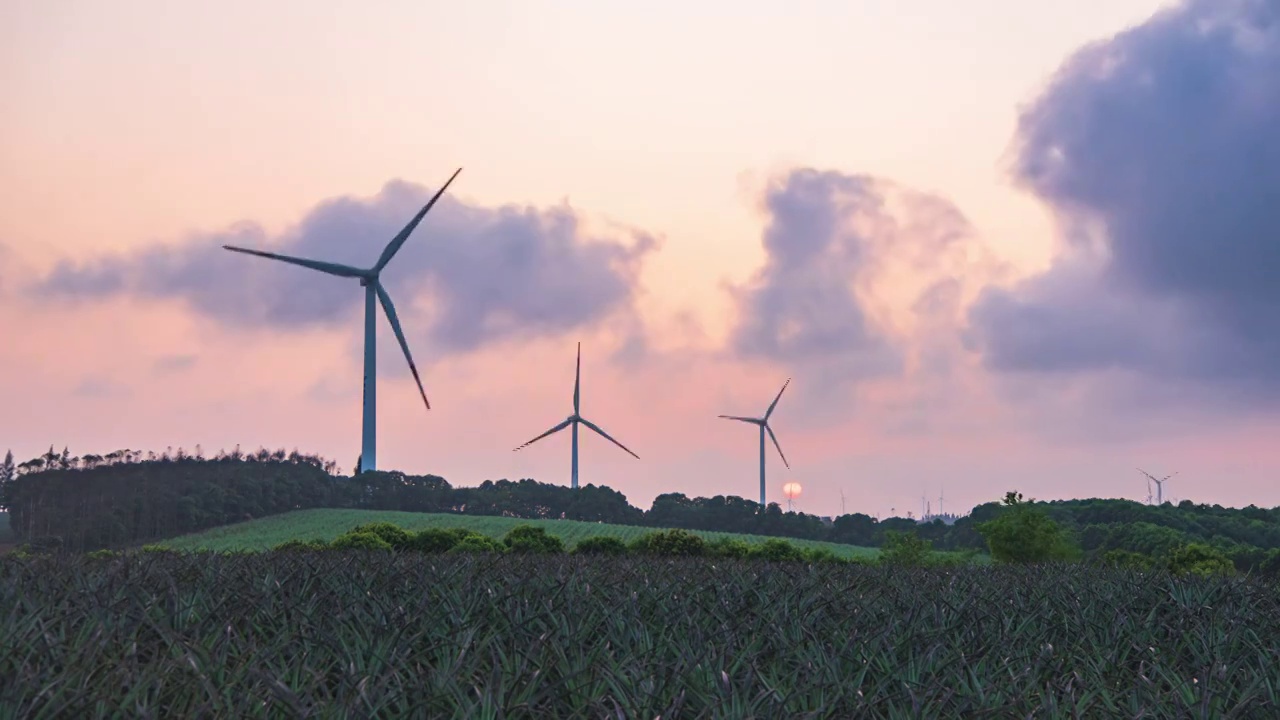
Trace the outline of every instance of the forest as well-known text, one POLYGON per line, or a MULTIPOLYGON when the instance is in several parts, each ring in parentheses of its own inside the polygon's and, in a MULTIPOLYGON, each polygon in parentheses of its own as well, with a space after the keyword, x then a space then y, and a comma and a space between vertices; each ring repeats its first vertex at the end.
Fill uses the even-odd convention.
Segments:
MULTIPOLYGON (((206 457, 201 448, 147 452, 122 450, 104 455, 78 455, 52 447, 42 456, 17 464, 9 452, 0 466, 0 505, 8 509, 10 528, 17 542, 74 552, 128 546, 302 508, 343 508, 453 513, 539 519, 568 519, 642 526, 744 533, 879 547, 890 531, 915 534, 938 550, 987 550, 986 543, 976 526, 1002 512, 999 498, 978 506, 952 523, 895 517, 880 520, 863 513, 848 513, 830 521, 735 496, 689 497, 681 493, 660 494, 646 511, 629 504, 625 495, 607 487, 588 484, 577 490, 532 480, 487 480, 475 487, 454 487, 438 475, 413 476, 393 471, 368 472, 352 477, 338 474, 335 462, 311 454, 261 449, 247 454, 238 448, 206 457)), ((1152 505, 1117 499, 1088 499, 1032 503, 1059 524, 1089 560, 1121 552, 1156 558, 1192 543, 1210 546, 1228 557, 1239 571, 1255 570, 1280 543, 1280 508, 1232 508, 1183 502, 1152 505)))

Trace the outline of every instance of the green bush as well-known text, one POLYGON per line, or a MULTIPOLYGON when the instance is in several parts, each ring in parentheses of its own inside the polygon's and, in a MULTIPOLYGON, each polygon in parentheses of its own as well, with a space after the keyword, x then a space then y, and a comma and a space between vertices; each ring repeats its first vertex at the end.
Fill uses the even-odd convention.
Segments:
POLYGON ((310 551, 323 550, 329 547, 328 543, 322 539, 303 540, 293 539, 279 544, 271 548, 274 552, 291 551, 310 551))
POLYGON ((119 553, 116 552, 109 549, 101 549, 93 551, 86 554, 86 558, 93 560, 111 559, 119 556, 119 553))
POLYGON ((787 562, 804 560, 804 555, 801 550, 787 541, 775 538, 771 538, 751 549, 750 558, 776 562, 787 562))
POLYGON ((1113 549, 1101 555, 1100 562, 1105 566, 1135 570, 1153 570, 1157 564, 1155 558, 1145 554, 1123 549, 1113 549))
POLYGON ((707 544, 701 537, 683 529, 674 529, 670 530, 651 532, 641 536, 632 542, 631 549, 636 552, 642 554, 670 557, 697 557, 705 555, 707 550, 707 544))
POLYGON ((1080 551, 1070 540, 1065 530, 1042 510, 1033 506, 1033 500, 1024 502, 1020 493, 1008 492, 1003 501, 1005 508, 995 519, 975 525, 978 532, 986 539, 993 559, 999 562, 1034 563, 1058 560, 1074 560, 1079 558, 1080 551))
POLYGON ((383 521, 363 524, 352 528, 349 533, 365 533, 372 534, 384 540, 394 549, 404 549, 409 546, 412 535, 407 531, 389 522, 383 521))
POLYGON ((458 543, 461 538, 457 532, 436 528, 426 528, 413 534, 408 543, 408 549, 419 552, 430 553, 441 553, 449 551, 458 543))
POLYGON ((544 528, 527 525, 521 525, 513 528, 504 536, 503 543, 510 552, 532 554, 554 554, 563 553, 565 549, 563 542, 559 537, 547 534, 544 528))
POLYGON ((1224 552, 1208 545, 1196 543, 1190 543, 1172 551, 1166 561, 1166 566, 1170 572, 1181 574, 1194 574, 1203 576, 1221 574, 1232 574, 1235 570, 1234 565, 1224 552))
POLYGON ((147 544, 140 547, 140 552, 145 553, 170 554, 178 554, 178 551, 168 547, 158 544, 147 544))
POLYGON ((348 532, 338 537, 331 543, 330 547, 336 550, 392 550, 392 546, 386 540, 379 536, 368 532, 348 532))
POLYGON ((627 545, 623 540, 612 536, 598 536, 585 538, 576 543, 572 550, 572 554, 617 556, 624 555, 627 551, 627 545))
POLYGON ((886 530, 882 541, 879 562, 887 564, 910 567, 921 567, 930 564, 932 553, 932 545, 929 541, 919 537, 915 532, 901 532, 886 530))
POLYGON ((720 538, 707 544, 707 554, 713 557, 742 559, 750 556, 752 548, 749 544, 744 541, 732 538, 720 538))
POLYGON ((502 553, 507 549, 503 544, 489 537, 478 534, 470 534, 458 541, 448 552, 453 553, 502 553))
POLYGON ((805 561, 811 563, 840 563, 844 561, 831 550, 827 548, 818 547, 808 549, 803 551, 805 561))

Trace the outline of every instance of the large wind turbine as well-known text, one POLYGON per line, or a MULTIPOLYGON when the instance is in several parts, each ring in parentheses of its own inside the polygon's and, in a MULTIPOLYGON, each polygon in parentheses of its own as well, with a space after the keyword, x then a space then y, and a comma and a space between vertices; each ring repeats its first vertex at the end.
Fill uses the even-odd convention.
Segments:
POLYGON ((430 406, 401 328, 392 300, 380 281, 380 274, 424 217, 461 171, 460 167, 444 185, 387 245, 375 265, 368 269, 283 255, 227 245, 222 246, 227 250, 253 255, 297 265, 339 277, 358 278, 361 286, 365 288, 363 409, 361 453, 357 472, 376 470, 376 305, 380 303, 401 347, 425 405, 429 411, 430 406))
POLYGON ((781 396, 790 382, 790 378, 788 378, 762 418, 754 418, 735 416, 721 415, 717 417, 753 424, 759 426, 759 461, 760 483, 760 503, 762 507, 766 506, 766 467, 765 434, 768 433, 785 465, 789 470, 789 465, 772 429, 768 424, 768 420, 779 402, 781 396))
POLYGON ((580 415, 580 384, 581 342, 578 343, 573 402, 573 414, 563 421, 535 438, 517 447, 512 451, 517 451, 561 430, 571 426, 572 435, 571 488, 576 490, 579 486, 578 441, 578 424, 584 425, 637 459, 640 457, 609 435, 601 428, 580 415))
POLYGON ((1156 485, 1156 505, 1158 506, 1163 503, 1163 483, 1178 474, 1176 472, 1163 478, 1158 479, 1139 467, 1138 470, 1146 476, 1150 482, 1154 482, 1156 485))

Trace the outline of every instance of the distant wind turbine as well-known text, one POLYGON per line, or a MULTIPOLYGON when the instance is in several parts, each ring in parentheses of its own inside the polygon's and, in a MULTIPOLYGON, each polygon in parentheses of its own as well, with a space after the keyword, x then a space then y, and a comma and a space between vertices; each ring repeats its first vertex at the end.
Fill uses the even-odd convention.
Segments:
POLYGON ((640 457, 609 435, 601 428, 580 415, 580 385, 581 343, 578 344, 573 401, 573 413, 565 420, 538 436, 514 449, 518 451, 534 443, 567 427, 571 427, 572 436, 571 465, 571 489, 577 489, 579 485, 578 440, 578 425, 582 424, 597 433, 637 459, 640 457))
POLYGON ((766 505, 766 467, 765 434, 768 433, 785 465, 789 470, 789 464, 768 421, 790 381, 789 377, 762 418, 753 418, 737 416, 721 415, 717 417, 753 424, 759 426, 759 467, 760 489, 760 503, 762 507, 766 505))
POLYGON ((365 291, 363 416, 361 450, 356 473, 376 470, 376 321, 376 304, 380 302, 408 363, 425 405, 429 411, 430 406, 390 297, 380 281, 380 274, 424 217, 461 171, 460 167, 444 185, 387 245, 375 265, 368 269, 283 255, 227 245, 222 246, 227 250, 253 255, 297 265, 339 277, 358 278, 365 291))
POLYGON ((1156 505, 1158 506, 1163 503, 1163 483, 1178 474, 1177 472, 1160 479, 1155 478, 1154 476, 1138 467, 1139 472, 1143 473, 1150 481, 1156 483, 1156 505))

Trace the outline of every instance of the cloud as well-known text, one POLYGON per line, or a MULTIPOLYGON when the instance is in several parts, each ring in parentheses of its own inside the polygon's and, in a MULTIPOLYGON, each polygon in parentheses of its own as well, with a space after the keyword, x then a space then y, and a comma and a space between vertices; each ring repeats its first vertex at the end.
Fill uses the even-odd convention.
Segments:
MULTIPOLYGON (((654 236, 634 231, 626 243, 614 238, 587 237, 571 207, 484 207, 467 204, 447 195, 434 207, 382 276, 409 335, 425 323, 430 358, 444 352, 468 351, 502 340, 555 334, 594 324, 631 307, 641 260, 658 245, 654 236)), ((365 267, 374 264, 385 245, 427 200, 430 189, 398 180, 389 182, 371 199, 344 197, 323 201, 281 236, 271 237, 256 223, 239 223, 219 232, 197 233, 181 244, 153 246, 127 254, 102 256, 88 263, 61 262, 33 288, 37 294, 66 299, 92 299, 126 295, 160 300, 181 299, 198 312, 231 327, 285 330, 325 328, 353 322, 363 298, 356 281, 320 275, 314 271, 222 250, 223 243, 365 267)))
POLYGON ((849 383, 903 372, 908 354, 906 331, 873 305, 884 299, 883 292, 915 283, 919 285, 908 305, 917 305, 924 316, 947 305, 936 287, 961 270, 953 264, 957 251, 972 235, 967 221, 946 199, 905 189, 882 179, 802 168, 775 179, 765 193, 764 205, 768 218, 763 237, 767 262, 748 283, 732 288, 739 316, 730 336, 731 350, 740 357, 804 366, 817 381, 811 386, 829 389, 828 382, 849 383))
POLYGON ((101 376, 90 376, 84 378, 72 388, 72 395, 84 398, 124 398, 132 396, 132 390, 127 386, 101 376))
POLYGON ((1022 113, 1016 142, 1016 179, 1053 209, 1064 233, 1063 251, 1049 270, 1006 288, 989 287, 969 310, 969 341, 990 368, 1004 373, 1129 374, 1141 381, 1160 383, 1185 400, 1181 383, 1194 383, 1245 402, 1274 404, 1280 389, 1280 3, 1251 0, 1193 0, 1159 13, 1143 24, 1080 50, 1065 62, 1042 95, 1022 113))
POLYGON ((152 369, 155 374, 162 375, 177 373, 190 368, 196 364, 198 358, 194 355, 188 354, 180 354, 178 355, 165 355, 155 360, 152 365, 152 369))

